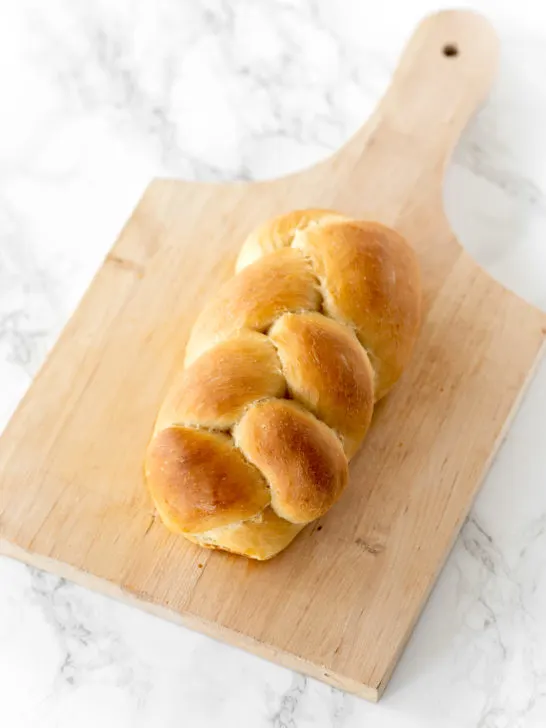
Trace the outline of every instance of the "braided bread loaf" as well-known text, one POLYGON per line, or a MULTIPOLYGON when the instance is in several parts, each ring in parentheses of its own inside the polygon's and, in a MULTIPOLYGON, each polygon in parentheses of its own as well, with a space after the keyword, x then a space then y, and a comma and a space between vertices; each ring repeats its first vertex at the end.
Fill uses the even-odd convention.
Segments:
POLYGON ((185 368, 179 373, 159 414, 146 457, 146 476, 150 494, 165 525, 199 545, 230 551, 260 560, 270 558, 286 547, 306 524, 324 515, 344 491, 348 477, 348 461, 359 447, 370 424, 374 403, 393 386, 409 359, 419 329, 421 300, 418 265, 413 251, 399 234, 377 223, 353 221, 331 211, 311 210, 294 212, 264 224, 247 239, 237 261, 237 275, 224 284, 198 317, 187 344, 185 368))

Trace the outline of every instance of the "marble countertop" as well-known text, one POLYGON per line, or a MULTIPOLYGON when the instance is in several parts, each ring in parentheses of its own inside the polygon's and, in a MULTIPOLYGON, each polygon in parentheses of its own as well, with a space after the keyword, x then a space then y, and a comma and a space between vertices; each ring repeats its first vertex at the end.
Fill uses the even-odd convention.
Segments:
MULTIPOLYGON (((0 423, 6 423, 150 178, 162 174, 197 180, 260 179, 298 169, 329 155, 359 127, 385 88, 403 43, 420 17, 445 3, 411 0, 368 2, 361 0, 159 0, 0 0, 0 423)), ((7 728, 124 727, 351 728, 545 728, 546 719, 546 361, 539 369, 381 704, 371 704, 8 559, 0 557, 0 724, 7 728)), ((546 6, 537 0, 477 0, 464 4, 482 11, 494 22, 502 41, 501 68, 491 98, 465 133, 448 172, 445 193, 447 213, 464 246, 495 278, 546 310, 546 6)))

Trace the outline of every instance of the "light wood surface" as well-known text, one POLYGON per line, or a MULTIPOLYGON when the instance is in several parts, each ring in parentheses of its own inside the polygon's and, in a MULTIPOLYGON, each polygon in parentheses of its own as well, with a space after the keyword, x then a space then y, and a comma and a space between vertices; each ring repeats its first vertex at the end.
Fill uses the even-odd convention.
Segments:
POLYGON ((425 19, 409 43, 390 88, 373 117, 339 153, 312 169, 271 183, 215 185, 159 180, 152 182, 0 441, 0 550, 103 591, 373 700, 381 694, 470 506, 521 393, 537 361, 546 333, 546 316, 501 287, 478 268, 455 240, 442 210, 442 174, 456 140, 493 80, 498 42, 486 21, 466 12, 447 12, 425 19), (397 228, 411 240, 421 257, 427 317, 413 362, 394 392, 378 407, 371 430, 352 466, 351 483, 340 503, 321 521, 306 529, 286 551, 270 562, 259 563, 217 552, 206 552, 167 532, 156 517, 143 485, 142 460, 156 414, 174 371, 180 366, 189 329, 204 301, 232 271, 235 255, 248 231, 266 218, 299 207, 330 207, 354 217, 374 218, 397 228), (446 44, 457 49, 456 55, 444 55, 446 44))

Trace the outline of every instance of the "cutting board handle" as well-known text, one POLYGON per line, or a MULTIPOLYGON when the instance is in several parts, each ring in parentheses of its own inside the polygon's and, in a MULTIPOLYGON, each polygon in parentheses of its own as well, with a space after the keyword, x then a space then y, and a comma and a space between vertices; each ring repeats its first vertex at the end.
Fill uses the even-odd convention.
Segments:
POLYGON ((371 182, 365 179, 368 169, 382 170, 372 185, 386 185, 385 195, 374 195, 391 201, 396 194, 402 200, 411 196, 415 185, 427 178, 440 191, 445 166, 462 131, 491 87, 497 65, 499 44, 494 30, 485 18, 474 12, 451 10, 429 15, 419 25, 407 44, 391 83, 373 116, 331 160, 340 171, 344 170, 358 183, 360 178, 366 190, 371 182))

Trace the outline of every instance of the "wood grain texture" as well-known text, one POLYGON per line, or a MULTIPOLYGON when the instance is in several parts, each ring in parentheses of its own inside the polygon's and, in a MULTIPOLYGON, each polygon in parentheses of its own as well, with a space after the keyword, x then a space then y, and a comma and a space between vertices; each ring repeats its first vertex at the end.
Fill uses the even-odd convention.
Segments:
POLYGON ((489 88, 496 64, 497 41, 486 21, 470 12, 444 12, 426 19, 410 41, 388 92, 373 117, 340 152, 312 169, 273 182, 218 185, 159 180, 152 182, 6 430, 0 442, 0 551, 102 590, 372 700, 381 694, 472 502, 519 397, 537 361, 546 333, 546 316, 494 282, 464 252, 452 234, 442 209, 442 172, 461 131, 489 88), (300 207, 329 207, 353 217, 377 219, 403 232, 419 252, 425 289, 426 321, 412 364, 393 393, 377 408, 372 428, 351 468, 351 484, 340 502, 320 522, 308 527, 284 553, 269 562, 259 563, 217 552, 206 552, 167 532, 155 516, 143 485, 142 458, 158 410, 174 371, 181 366, 188 331, 207 297, 231 274, 236 253, 248 232, 264 219, 300 207), (458 55, 443 55, 446 43, 457 47, 458 55))

